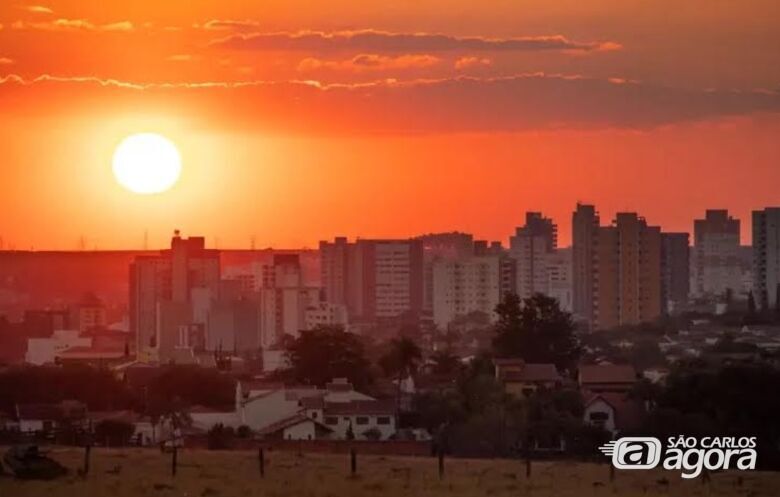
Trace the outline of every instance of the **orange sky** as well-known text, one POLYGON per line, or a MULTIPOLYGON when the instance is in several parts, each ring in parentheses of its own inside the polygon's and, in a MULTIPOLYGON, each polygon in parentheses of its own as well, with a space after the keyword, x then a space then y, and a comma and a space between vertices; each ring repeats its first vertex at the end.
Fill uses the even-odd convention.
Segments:
POLYGON ((140 247, 146 230, 152 246, 163 246, 174 228, 206 236, 221 247, 248 247, 253 235, 258 246, 315 246, 317 240, 334 236, 401 236, 455 229, 505 241, 528 210, 541 210, 559 221, 562 243, 568 243, 570 214, 577 200, 597 203, 605 222, 618 210, 634 210, 668 230, 689 230, 706 207, 727 207, 743 219, 743 239, 749 240, 749 210, 780 202, 780 7, 775 0, 732 1, 540 0, 374 2, 293 0, 263 2, 192 0, 187 2, 62 0, 37 3, 3 2, 0 8, 0 234, 7 248, 76 248, 80 236, 97 248, 140 247), (174 190, 152 197, 130 194, 113 181, 110 164, 113 149, 124 136, 143 131, 160 132, 175 141, 183 155, 184 175, 174 190))

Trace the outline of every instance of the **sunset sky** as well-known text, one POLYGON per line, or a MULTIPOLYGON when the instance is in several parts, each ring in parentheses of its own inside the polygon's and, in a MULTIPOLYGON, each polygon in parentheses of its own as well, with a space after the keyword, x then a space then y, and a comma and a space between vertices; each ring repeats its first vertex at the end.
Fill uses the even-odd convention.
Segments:
POLYGON ((780 203, 780 8, 778 0, 512 0, 284 1, 190 0, 186 2, 69 0, 28 3, 3 0, 0 9, 0 233, 6 248, 74 249, 83 235, 89 248, 139 248, 147 230, 151 247, 163 246, 174 229, 206 236, 212 246, 246 248, 254 235, 257 247, 311 247, 332 236, 399 237, 454 229, 505 242, 528 210, 540 210, 557 220, 563 244, 569 244, 571 212, 578 200, 597 204, 605 223, 619 210, 636 211, 668 230, 692 230, 692 219, 709 207, 727 207, 743 220, 743 240, 749 240, 749 210, 780 203), (183 177, 171 191, 149 197, 130 193, 114 181, 110 161, 122 138, 139 132, 158 132, 174 141, 182 154, 183 177))

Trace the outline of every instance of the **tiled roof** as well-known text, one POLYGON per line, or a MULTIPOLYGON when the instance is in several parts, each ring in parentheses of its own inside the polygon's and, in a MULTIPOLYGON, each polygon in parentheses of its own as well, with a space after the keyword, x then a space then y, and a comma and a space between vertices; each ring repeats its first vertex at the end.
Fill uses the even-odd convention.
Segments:
POLYGON ((579 374, 580 384, 617 383, 634 383, 637 379, 637 375, 635 369, 629 365, 584 365, 579 367, 579 374))
POLYGON ((301 398, 299 402, 300 406, 305 409, 322 409, 325 407, 325 403, 324 396, 319 395, 309 397, 301 398))
POLYGON ((561 377, 554 364, 542 363, 538 364, 526 363, 520 371, 510 371, 502 372, 501 377, 502 381, 531 382, 557 382, 561 381, 561 377))
POLYGON ((20 404, 16 406, 16 412, 18 420, 59 420, 62 416, 61 407, 57 404, 20 404))

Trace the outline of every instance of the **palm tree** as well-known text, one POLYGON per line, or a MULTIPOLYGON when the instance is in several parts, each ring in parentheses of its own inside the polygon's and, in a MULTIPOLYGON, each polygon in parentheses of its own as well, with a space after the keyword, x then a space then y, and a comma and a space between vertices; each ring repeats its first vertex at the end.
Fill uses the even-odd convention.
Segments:
POLYGON ((411 375, 416 369, 417 365, 422 358, 422 352, 418 345, 411 339, 407 337, 393 339, 390 343, 390 348, 386 354, 380 359, 380 364, 387 375, 396 375, 397 385, 396 412, 400 412, 401 402, 401 387, 403 379, 411 375))

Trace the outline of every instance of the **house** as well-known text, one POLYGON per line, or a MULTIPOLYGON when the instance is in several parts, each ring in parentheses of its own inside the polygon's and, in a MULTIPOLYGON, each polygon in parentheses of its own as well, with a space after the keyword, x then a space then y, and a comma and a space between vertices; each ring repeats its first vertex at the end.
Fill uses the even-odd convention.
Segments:
POLYGON ((244 424, 256 431, 261 431, 271 425, 288 419, 306 409, 301 403, 302 399, 320 398, 322 403, 346 403, 354 401, 366 401, 374 399, 368 395, 355 391, 351 383, 343 378, 336 378, 326 385, 325 390, 312 386, 288 386, 258 382, 238 382, 236 394, 236 410, 238 414, 239 424, 244 424))
POLYGON ((300 400, 307 397, 318 396, 322 391, 314 387, 305 386, 300 387, 271 386, 259 388, 246 385, 242 387, 242 382, 238 382, 237 386, 235 411, 238 415, 239 425, 246 425, 254 431, 261 431, 267 427, 293 416, 301 411, 300 400), (249 387, 249 391, 245 394, 243 389, 249 387))
POLYGON ((387 440, 396 434, 396 406, 394 400, 355 400, 350 402, 325 403, 321 412, 324 425, 333 431, 329 438, 344 440, 350 438, 350 431, 356 440, 372 439, 387 440))
POLYGON ((629 398, 624 393, 605 392, 603 393, 591 393, 585 399, 583 417, 584 423, 600 427, 614 436, 637 429, 641 424, 644 411, 640 402, 629 398))
POLYGON ((262 429, 257 433, 265 440, 312 440, 326 438, 328 439, 333 430, 319 421, 299 412, 298 413, 274 423, 262 429))
POLYGON ((506 392, 517 397, 527 396, 540 389, 551 389, 559 387, 562 383, 562 378, 553 363, 527 363, 521 359, 494 359, 496 380, 502 384, 506 392))
POLYGON ((85 405, 77 401, 70 400, 55 404, 17 404, 15 411, 19 431, 27 433, 36 432, 43 432, 50 433, 63 426, 76 427, 86 427, 87 410, 85 405))
POLYGON ((581 391, 591 393, 626 393, 631 390, 637 381, 638 376, 633 366, 627 365, 602 364, 598 365, 582 365, 579 369, 578 381, 581 391))
POLYGON ((92 343, 92 338, 81 335, 79 330, 55 330, 49 338, 29 338, 27 341, 27 350, 25 356, 25 362, 35 365, 51 364, 55 362, 56 357, 64 351, 73 347, 89 347, 92 343))

